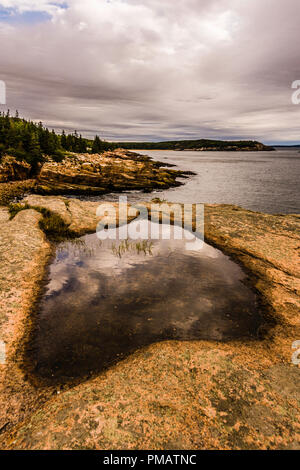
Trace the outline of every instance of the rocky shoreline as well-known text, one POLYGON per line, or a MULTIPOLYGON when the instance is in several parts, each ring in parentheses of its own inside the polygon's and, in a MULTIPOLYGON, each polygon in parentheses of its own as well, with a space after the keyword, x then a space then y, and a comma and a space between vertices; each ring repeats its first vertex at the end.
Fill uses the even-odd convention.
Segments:
POLYGON ((38 224, 44 216, 31 207, 38 207, 56 213, 77 236, 94 231, 99 220, 96 214, 97 203, 59 197, 47 197, 32 195, 26 198, 27 207, 10 219, 8 208, 0 207, 0 242, 1 246, 0 283, 0 322, 1 338, 6 344, 6 363, 0 366, 1 385, 0 394, 0 444, 2 449, 189 449, 300 449, 300 424, 299 367, 291 363, 293 341, 300 339, 299 316, 300 275, 298 258, 299 246, 299 215, 277 216, 257 213, 226 205, 205 205, 205 237, 207 241, 229 254, 242 264, 249 274, 251 282, 265 307, 267 328, 256 341, 234 341, 227 343, 200 341, 187 342, 171 341, 155 344, 136 352, 104 373, 68 389, 42 387, 34 382, 24 366, 24 348, 34 319, 33 312, 53 248, 38 224))
POLYGON ((14 198, 19 198, 29 192, 46 195, 99 195, 112 192, 119 192, 131 190, 141 190, 145 192, 150 192, 155 189, 165 189, 182 185, 178 178, 186 178, 194 173, 171 169, 172 165, 152 160, 152 158, 125 150, 120 149, 100 154, 82 154, 68 153, 60 163, 48 158, 38 169, 33 177, 30 165, 24 162, 20 162, 11 157, 5 157, 0 167, 0 204, 6 204, 14 198))

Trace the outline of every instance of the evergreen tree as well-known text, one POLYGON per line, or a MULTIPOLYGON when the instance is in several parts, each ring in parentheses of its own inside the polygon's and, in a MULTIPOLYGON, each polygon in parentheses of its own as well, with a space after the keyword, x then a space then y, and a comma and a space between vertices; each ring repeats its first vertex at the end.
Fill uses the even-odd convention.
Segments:
POLYGON ((39 162, 41 159, 42 153, 41 155, 41 150, 37 133, 33 132, 30 135, 29 145, 28 152, 29 153, 31 162, 29 163, 39 162))
POLYGON ((92 153, 94 154, 103 152, 102 151, 102 143, 98 135, 96 135, 92 146, 92 153))
POLYGON ((63 149, 67 150, 67 141, 65 132, 63 129, 61 137, 61 145, 63 149))
POLYGON ((39 163, 43 161, 46 155, 51 157, 57 161, 61 161, 64 157, 64 151, 83 153, 92 150, 93 153, 101 153, 107 150, 114 148, 113 144, 105 142, 96 136, 93 142, 84 138, 75 130, 73 134, 66 134, 64 130, 59 137, 53 130, 51 131, 44 127, 42 122, 36 123, 20 118, 17 110, 14 117, 10 117, 10 110, 6 112, 0 112, 0 158, 7 154, 28 162, 36 169, 39 163))

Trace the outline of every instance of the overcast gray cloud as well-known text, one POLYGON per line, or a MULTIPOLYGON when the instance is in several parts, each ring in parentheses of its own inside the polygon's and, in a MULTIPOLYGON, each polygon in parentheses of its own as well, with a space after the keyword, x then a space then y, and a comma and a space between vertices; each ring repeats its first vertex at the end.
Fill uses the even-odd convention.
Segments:
POLYGON ((300 65, 298 48, 300 8, 299 0, 86 0, 49 1, 45 0, 0 0, 0 23, 1 79, 6 81, 8 94, 7 103, 11 110, 18 109, 22 115, 37 120, 57 129, 77 129, 87 136, 99 133, 105 138, 115 140, 206 137, 223 138, 251 138, 266 141, 300 141, 300 107, 291 103, 291 83, 300 77, 300 65))

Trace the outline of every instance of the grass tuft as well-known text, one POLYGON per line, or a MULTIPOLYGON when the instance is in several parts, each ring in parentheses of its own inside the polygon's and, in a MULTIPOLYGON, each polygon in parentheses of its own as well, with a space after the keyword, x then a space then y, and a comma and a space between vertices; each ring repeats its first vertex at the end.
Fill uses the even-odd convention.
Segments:
POLYGON ((27 203, 24 204, 20 203, 11 203, 10 205, 9 203, 8 209, 10 217, 10 220, 12 220, 20 211, 28 209, 31 209, 30 205, 27 203))
POLYGON ((42 218, 39 223, 41 229, 51 241, 61 241, 72 238, 75 238, 77 235, 69 229, 69 225, 64 222, 60 215, 47 209, 43 207, 37 206, 32 206, 27 203, 18 203, 14 204, 10 204, 8 208, 10 216, 11 221, 20 211, 25 210, 32 209, 42 214, 42 218))

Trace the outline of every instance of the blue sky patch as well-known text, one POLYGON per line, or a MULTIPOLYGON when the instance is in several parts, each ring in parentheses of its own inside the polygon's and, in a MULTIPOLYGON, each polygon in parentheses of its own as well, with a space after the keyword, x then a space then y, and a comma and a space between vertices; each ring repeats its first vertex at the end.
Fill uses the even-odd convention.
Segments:
MULTIPOLYGON (((12 8, 5 8, 0 5, 0 22, 3 22, 13 24, 33 24, 47 21, 51 19, 51 15, 45 11, 29 11, 21 13, 16 10, 18 9, 12 8)), ((52 2, 48 4, 63 9, 67 9, 69 4, 65 3, 60 4, 55 2, 52 2)))

